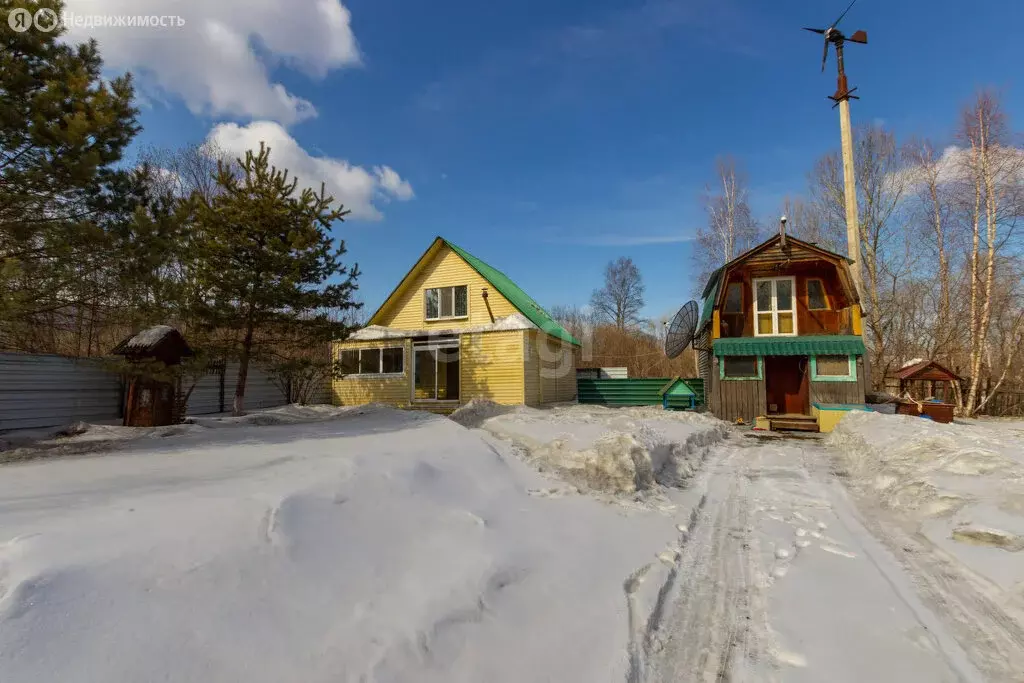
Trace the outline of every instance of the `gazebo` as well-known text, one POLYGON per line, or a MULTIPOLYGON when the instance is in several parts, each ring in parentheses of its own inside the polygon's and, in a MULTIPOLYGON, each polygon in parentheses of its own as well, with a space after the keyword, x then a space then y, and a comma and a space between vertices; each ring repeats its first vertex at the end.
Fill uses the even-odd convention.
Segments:
POLYGON ((896 413, 910 415, 926 415, 937 422, 947 423, 952 422, 955 406, 953 402, 952 383, 961 381, 958 376, 934 360, 920 360, 904 366, 895 374, 899 382, 899 400, 896 413))
POLYGON ((158 325, 139 332, 123 341, 112 350, 112 354, 124 356, 138 371, 131 374, 125 398, 123 425, 128 426, 160 426, 174 424, 178 418, 176 414, 178 381, 170 377, 160 377, 168 367, 179 365, 183 358, 195 355, 182 336, 175 328, 165 325, 158 325))

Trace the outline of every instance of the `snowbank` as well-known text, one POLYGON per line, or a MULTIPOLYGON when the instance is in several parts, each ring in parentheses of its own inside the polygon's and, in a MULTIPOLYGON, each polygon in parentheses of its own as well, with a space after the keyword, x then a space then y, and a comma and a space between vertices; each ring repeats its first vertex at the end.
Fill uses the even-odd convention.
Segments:
POLYGON ((1014 554, 1024 549, 1024 468, 1020 438, 1024 432, 1010 424, 997 426, 984 423, 943 425, 916 417, 859 412, 846 415, 827 441, 836 449, 852 485, 922 533, 936 546, 948 552, 973 571, 1006 588, 1018 590, 1024 578, 1024 556, 1014 554))
POLYGON ((422 681, 426 682, 623 681, 627 674, 628 613, 623 581, 679 536, 675 526, 686 521, 656 511, 609 506, 586 496, 548 497, 540 494, 547 480, 482 434, 428 413, 375 409, 347 419, 215 430, 191 424, 174 438, 135 440, 108 457, 37 461, 5 467, 0 482, 0 668, 3 683, 51 681, 305 681, 422 681))
POLYGON ((133 442, 202 433, 208 429, 219 428, 305 424, 358 416, 377 410, 387 408, 381 404, 343 407, 323 404, 315 405, 292 404, 275 408, 251 412, 243 416, 235 417, 228 415, 187 417, 183 424, 157 427, 128 427, 117 425, 77 422, 55 431, 25 430, 4 435, 4 441, 0 442, 0 463, 27 460, 45 456, 82 455, 120 449, 133 442))
POLYGON ((669 486, 683 486, 699 467, 710 445, 724 438, 728 428, 724 422, 702 414, 665 411, 659 408, 607 408, 599 406, 574 405, 543 409, 520 407, 480 421, 479 425, 496 436, 514 443, 524 452, 528 461, 543 471, 552 471, 581 490, 617 494, 630 494, 654 489, 657 484, 669 486))

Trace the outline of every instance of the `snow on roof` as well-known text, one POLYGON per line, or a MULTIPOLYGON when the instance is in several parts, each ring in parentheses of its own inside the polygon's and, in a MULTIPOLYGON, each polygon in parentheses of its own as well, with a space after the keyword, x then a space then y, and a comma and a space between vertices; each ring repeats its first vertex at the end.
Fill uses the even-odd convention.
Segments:
POLYGON ((373 325, 360 329, 349 336, 347 340, 366 341, 386 339, 394 339, 443 334, 451 334, 538 329, 536 325, 519 312, 497 319, 492 323, 461 328, 445 329, 402 329, 373 325))
POLYGON ((173 327, 166 325, 157 325, 142 331, 130 338, 125 344, 127 348, 144 348, 149 347, 157 343, 168 334, 174 331, 173 327))
POLYGON ((915 358, 908 361, 901 365, 900 369, 907 368, 921 363, 925 360, 922 358, 915 358))

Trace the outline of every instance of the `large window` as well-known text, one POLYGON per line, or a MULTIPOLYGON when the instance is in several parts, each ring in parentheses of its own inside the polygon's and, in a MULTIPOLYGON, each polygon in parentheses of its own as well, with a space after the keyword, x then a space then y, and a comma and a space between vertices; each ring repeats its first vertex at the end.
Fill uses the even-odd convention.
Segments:
POLYGON ((742 293, 743 287, 742 283, 735 282, 728 285, 724 309, 724 312, 728 314, 743 313, 743 298, 742 293))
POLYGON ((828 310, 829 306, 823 282, 821 279, 814 278, 807 281, 808 301, 808 310, 828 310))
POLYGON ((753 283, 754 289, 755 332, 755 336, 778 335, 792 336, 797 334, 795 314, 795 281, 793 277, 755 279, 753 283))
POLYGON ((726 356, 721 358, 721 379, 761 379, 761 365, 758 356, 726 356))
POLYGON ((346 349, 340 351, 339 361, 342 375, 400 374, 404 372, 404 347, 387 347, 385 348, 346 349))
POLYGON ((433 320, 460 318, 468 317, 468 289, 467 285, 425 289, 425 320, 433 320))

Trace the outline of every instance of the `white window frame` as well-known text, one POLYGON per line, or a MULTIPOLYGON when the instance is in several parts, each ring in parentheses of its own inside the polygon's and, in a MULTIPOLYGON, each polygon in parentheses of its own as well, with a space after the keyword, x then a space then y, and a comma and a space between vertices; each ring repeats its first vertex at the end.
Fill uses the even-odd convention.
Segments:
POLYGON ((425 321, 460 320, 468 319, 470 316, 470 306, 469 285, 452 285, 450 286, 430 287, 423 289, 423 315, 425 321), (441 298, 439 293, 438 298, 438 317, 427 317, 427 296, 429 291, 437 290, 439 292, 446 289, 452 289, 452 309, 454 313, 455 301, 454 290, 463 286, 466 290, 466 314, 459 316, 454 315, 448 316, 441 315, 441 298))
POLYGON ((759 278, 752 279, 752 294, 754 315, 753 326, 755 336, 797 336, 798 332, 797 323, 797 311, 796 278, 792 276, 783 276, 781 277, 759 278), (793 318, 793 331, 789 333, 779 333, 779 311, 777 299, 777 285, 778 281, 789 281, 791 285, 791 310, 782 312, 791 313, 793 318), (758 310, 758 285, 762 282, 771 282, 771 298, 772 310, 758 310), (760 333, 759 328, 759 316, 763 313, 772 313, 772 333, 760 333))
POLYGON ((358 372, 345 375, 343 379, 378 378, 391 378, 404 377, 406 373, 406 369, 408 365, 408 361, 404 345, 395 345, 393 346, 365 347, 355 348, 343 348, 339 350, 338 359, 339 364, 341 360, 341 354, 346 351, 353 351, 357 352, 357 368, 361 366, 361 356, 363 351, 380 351, 378 368, 382 371, 375 373, 364 373, 358 372), (402 372, 383 373, 383 352, 387 349, 400 349, 402 352, 402 372))

